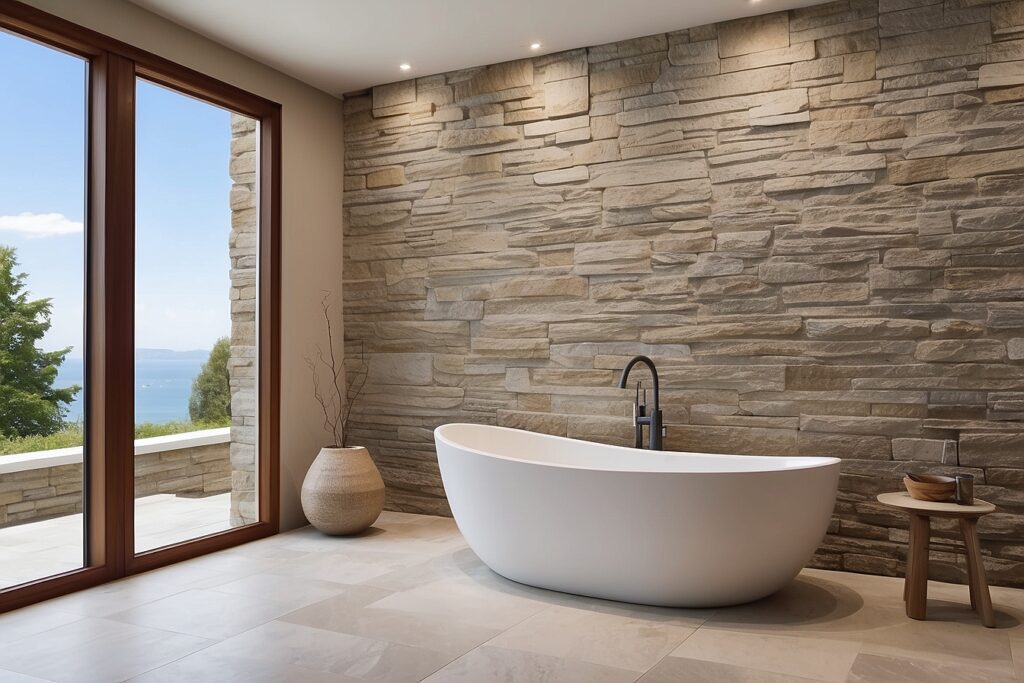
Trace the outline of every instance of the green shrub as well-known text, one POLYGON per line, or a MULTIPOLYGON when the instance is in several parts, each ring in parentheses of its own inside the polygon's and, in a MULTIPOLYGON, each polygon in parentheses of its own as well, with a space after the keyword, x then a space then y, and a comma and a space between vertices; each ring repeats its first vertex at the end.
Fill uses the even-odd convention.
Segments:
POLYGON ((229 338, 223 337, 215 343, 209 355, 192 384, 188 408, 191 421, 197 422, 217 422, 231 419, 231 403, 230 382, 228 364, 231 352, 229 338))
POLYGON ((71 349, 67 348, 51 352, 44 351, 37 345, 51 327, 52 304, 49 298, 30 300, 26 285, 26 275, 15 271, 18 264, 14 248, 0 245, 0 438, 11 438, 54 435, 63 429, 67 408, 81 387, 54 388, 53 384, 57 377, 58 369, 71 349))
MULTIPOLYGON (((6 455, 49 450, 83 445, 83 430, 81 425, 70 425, 59 431, 49 435, 8 438, 0 436, 0 455, 6 455)), ((135 426, 135 439, 141 439, 230 426, 230 419, 214 422, 173 421, 164 423, 140 423, 135 426)))

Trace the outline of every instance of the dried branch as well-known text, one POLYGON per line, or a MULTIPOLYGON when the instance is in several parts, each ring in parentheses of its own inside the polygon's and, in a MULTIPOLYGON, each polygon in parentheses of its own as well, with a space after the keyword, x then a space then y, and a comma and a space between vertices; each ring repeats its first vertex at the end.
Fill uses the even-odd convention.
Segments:
POLYGON ((321 305, 326 326, 329 352, 325 353, 320 345, 315 345, 316 353, 315 359, 305 355, 303 357, 312 374, 313 380, 314 396, 319 404, 324 415, 323 428, 334 438, 334 445, 348 446, 348 426, 354 404, 362 392, 367 380, 368 370, 364 360, 364 347, 360 341, 361 376, 355 378, 347 393, 343 390, 345 367, 343 362, 339 365, 335 350, 335 343, 330 313, 329 293, 325 293, 321 301, 321 305), (331 376, 326 386, 322 383, 319 370, 321 366, 331 376))
POLYGON ((347 444, 348 434, 348 426, 354 404, 362 392, 367 380, 368 374, 368 367, 365 362, 365 349, 364 342, 360 339, 360 364, 362 368, 361 378, 353 382, 352 389, 350 389, 348 394, 344 412, 342 418, 343 444, 347 444), (358 386, 355 384, 358 380, 358 386))

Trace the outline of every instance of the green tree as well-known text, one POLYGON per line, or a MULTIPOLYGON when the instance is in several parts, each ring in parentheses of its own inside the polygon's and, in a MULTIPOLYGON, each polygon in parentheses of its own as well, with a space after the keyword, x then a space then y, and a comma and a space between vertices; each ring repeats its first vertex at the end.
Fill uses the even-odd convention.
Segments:
POLYGON ((25 288, 26 274, 15 272, 18 265, 15 248, 0 246, 0 436, 8 438, 49 435, 63 429, 68 406, 80 389, 79 385, 57 389, 53 387, 60 365, 70 351, 70 347, 55 351, 45 352, 36 345, 51 327, 51 300, 47 298, 31 300, 25 288))
POLYGON ((231 419, 231 400, 228 365, 230 354, 230 339, 224 336, 215 343, 207 360, 192 383, 189 405, 189 414, 192 422, 213 423, 222 423, 231 419))

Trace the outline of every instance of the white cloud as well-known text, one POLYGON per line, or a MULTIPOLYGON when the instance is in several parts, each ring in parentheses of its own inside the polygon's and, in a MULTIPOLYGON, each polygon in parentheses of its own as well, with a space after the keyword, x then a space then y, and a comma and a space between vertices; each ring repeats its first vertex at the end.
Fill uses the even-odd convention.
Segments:
POLYGON ((9 231, 18 233, 27 238, 42 238, 79 233, 83 232, 83 223, 70 220, 61 213, 47 213, 37 214, 29 212, 24 212, 16 215, 0 216, 0 231, 9 231))

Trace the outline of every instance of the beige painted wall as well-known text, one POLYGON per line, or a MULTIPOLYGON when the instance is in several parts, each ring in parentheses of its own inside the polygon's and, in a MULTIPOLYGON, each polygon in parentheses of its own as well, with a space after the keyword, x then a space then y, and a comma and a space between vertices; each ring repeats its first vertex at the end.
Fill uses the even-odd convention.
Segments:
POLYGON ((319 296, 323 289, 340 294, 342 251, 341 244, 343 155, 341 101, 124 0, 30 0, 29 4, 283 104, 282 309, 281 521, 283 530, 305 524, 298 498, 303 475, 325 439, 307 370, 301 357, 312 344, 323 341, 319 296))

